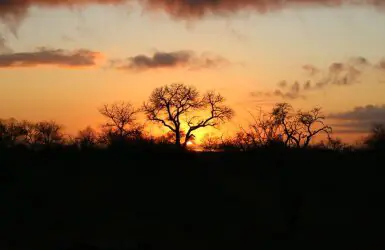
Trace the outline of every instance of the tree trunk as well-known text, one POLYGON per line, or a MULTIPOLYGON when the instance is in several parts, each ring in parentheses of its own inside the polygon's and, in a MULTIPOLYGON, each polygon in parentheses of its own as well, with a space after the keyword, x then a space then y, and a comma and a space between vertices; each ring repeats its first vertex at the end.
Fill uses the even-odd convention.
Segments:
POLYGON ((180 132, 178 129, 175 134, 175 145, 179 147, 181 147, 181 137, 180 132))
POLYGON ((187 144, 191 136, 190 132, 192 131, 188 131, 185 137, 183 145, 183 148, 187 148, 187 144))
POLYGON ((304 144, 304 148, 307 148, 310 142, 311 138, 311 137, 308 136, 306 139, 304 144))

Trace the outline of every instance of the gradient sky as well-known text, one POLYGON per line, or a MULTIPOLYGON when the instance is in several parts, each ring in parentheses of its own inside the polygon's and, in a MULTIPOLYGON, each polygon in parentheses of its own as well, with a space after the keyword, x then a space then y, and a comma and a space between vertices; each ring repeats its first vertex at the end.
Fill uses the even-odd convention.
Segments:
MULTIPOLYGON (((86 68, 46 66, 0 68, 0 118, 14 117, 18 119, 38 120, 53 119, 65 125, 67 132, 72 133, 88 125, 98 126, 103 120, 96 109, 103 104, 125 99, 139 106, 146 99, 155 87, 176 82, 191 84, 202 90, 215 89, 224 95, 238 114, 227 127, 235 128, 248 120, 248 111, 255 110, 256 105, 269 108, 272 103, 283 101, 290 102, 296 108, 305 109, 320 105, 326 114, 343 114, 354 111, 355 107, 373 105, 381 110, 385 100, 385 65, 379 65, 385 53, 385 13, 372 7, 347 6, 335 8, 316 7, 300 8, 289 8, 271 13, 261 14, 245 11, 224 17, 212 15, 191 21, 173 18, 163 12, 146 12, 138 4, 132 3, 128 6, 88 6, 76 9, 31 7, 27 16, 22 20, 15 33, 10 32, 7 23, 0 23, 0 33, 4 38, 8 49, 0 53, 0 62, 1 55, 22 52, 31 52, 40 47, 68 50, 85 49, 102 53, 95 66, 86 68), (150 56, 156 51, 170 52, 191 49, 198 55, 211 53, 226 59, 230 63, 221 67, 191 70, 181 67, 174 67, 141 71, 117 70, 108 66, 108 59, 122 59, 143 54, 150 56), (287 99, 271 93, 278 89, 277 83, 285 79, 289 86, 296 81, 303 83, 307 80, 312 80, 312 84, 330 73, 330 65, 337 62, 345 64, 358 57, 363 58, 369 63, 358 66, 363 68, 356 80, 345 85, 331 84, 299 93, 305 97, 287 99), (315 77, 303 69, 303 65, 314 65, 319 72, 315 77)), ((347 133, 346 139, 355 133, 347 133)), ((385 112, 379 112, 384 117, 385 112)))

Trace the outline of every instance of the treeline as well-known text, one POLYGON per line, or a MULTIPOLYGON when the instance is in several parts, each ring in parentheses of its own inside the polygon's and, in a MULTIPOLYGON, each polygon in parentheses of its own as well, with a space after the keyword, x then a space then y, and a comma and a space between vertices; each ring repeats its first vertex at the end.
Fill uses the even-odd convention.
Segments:
POLYGON ((143 107, 135 107, 126 101, 103 105, 98 111, 107 119, 99 132, 89 126, 72 137, 65 134, 62 126, 52 121, 31 122, 12 119, 0 120, 0 157, 1 199, 0 248, 7 250, 65 250, 174 249, 250 249, 274 249, 303 246, 312 249, 326 249, 332 245, 344 249, 384 249, 385 202, 383 198, 385 191, 385 159, 383 153, 385 142, 385 128, 379 124, 362 143, 362 150, 353 149, 332 137, 332 128, 326 124, 325 117, 319 108, 306 111, 296 111, 288 103, 278 103, 270 111, 254 114, 253 121, 231 138, 206 137, 202 145, 206 151, 220 151, 216 153, 192 153, 184 149, 194 138, 194 132, 205 127, 216 127, 232 118, 233 110, 225 105, 221 95, 210 91, 202 95, 194 88, 179 84, 156 88, 143 107), (155 137, 146 133, 144 125, 138 122, 137 115, 142 112, 148 120, 167 128, 169 132, 163 136, 155 137), (315 143, 314 138, 323 135, 324 143, 315 143))
MULTIPOLYGON (((131 146, 163 146, 185 149, 189 143, 194 141, 196 131, 206 127, 217 127, 233 118, 235 112, 225 104, 225 98, 218 93, 212 91, 202 94, 194 87, 181 84, 171 84, 155 89, 142 107, 135 107, 129 102, 117 102, 99 107, 99 113, 106 118, 106 122, 102 124, 100 132, 91 127, 87 127, 73 136, 68 135, 63 132, 63 126, 53 121, 42 121, 34 123, 27 121, 19 121, 15 119, 0 120, 0 147, 24 146, 37 149, 47 147, 70 146, 81 148, 104 147, 120 145, 131 146), (144 113, 148 121, 166 128, 168 132, 164 135, 156 137, 145 132, 145 126, 139 123, 137 117, 138 113, 144 113)), ((339 139, 332 137, 333 128, 326 124, 325 117, 319 107, 306 111, 296 110, 288 103, 278 103, 268 112, 260 111, 252 116, 253 120, 247 127, 243 127, 233 136, 227 138, 206 136, 200 146, 207 151, 251 151, 259 148, 270 147, 293 148, 305 148, 312 147, 336 150, 353 150, 352 146, 345 144, 339 139), (314 138, 323 135, 323 141, 314 144, 314 138)), ((362 148, 383 148, 385 137, 385 129, 383 125, 374 125, 370 135, 362 143, 362 148)))

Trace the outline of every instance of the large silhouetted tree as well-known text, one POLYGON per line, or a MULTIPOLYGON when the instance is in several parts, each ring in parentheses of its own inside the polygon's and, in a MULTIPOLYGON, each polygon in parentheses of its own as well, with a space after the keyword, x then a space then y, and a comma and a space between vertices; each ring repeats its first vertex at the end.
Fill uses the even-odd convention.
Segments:
POLYGON ((170 130, 175 135, 175 145, 185 147, 187 143, 193 136, 193 132, 201 128, 208 127, 215 127, 232 118, 234 113, 232 109, 224 105, 225 99, 218 93, 211 91, 201 95, 195 87, 182 84, 173 84, 160 87, 155 89, 150 96, 147 102, 143 104, 143 109, 149 120, 161 124, 170 130), (184 126, 186 129, 182 130, 184 126))

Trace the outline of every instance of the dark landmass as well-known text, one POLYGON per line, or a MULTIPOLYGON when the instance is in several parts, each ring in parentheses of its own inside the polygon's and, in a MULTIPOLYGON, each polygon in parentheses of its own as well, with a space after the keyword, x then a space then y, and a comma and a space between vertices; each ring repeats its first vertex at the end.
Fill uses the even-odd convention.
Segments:
POLYGON ((311 149, 266 148, 247 152, 188 152, 158 147, 97 148, 81 149, 64 146, 37 150, 20 147, 4 148, 0 150, 1 204, 1 222, 0 249, 40 250, 49 249, 201 249, 268 249, 302 247, 309 249, 385 249, 385 188, 384 175, 385 157, 382 150, 335 151, 324 149, 311 149))

